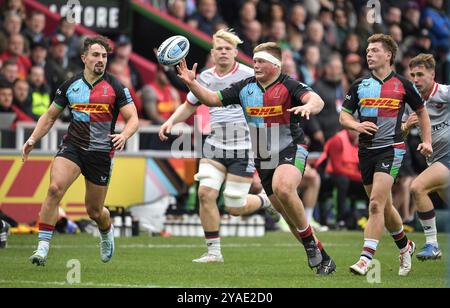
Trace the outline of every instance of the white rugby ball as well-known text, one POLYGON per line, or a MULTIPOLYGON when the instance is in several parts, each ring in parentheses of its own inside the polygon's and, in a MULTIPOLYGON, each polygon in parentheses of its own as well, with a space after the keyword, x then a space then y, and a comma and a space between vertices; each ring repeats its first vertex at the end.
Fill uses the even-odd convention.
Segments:
POLYGON ((172 66, 177 64, 184 58, 185 58, 189 51, 190 44, 187 38, 178 34, 177 36, 173 36, 167 39, 162 43, 158 49, 157 54, 157 59, 159 63, 163 65, 172 66))

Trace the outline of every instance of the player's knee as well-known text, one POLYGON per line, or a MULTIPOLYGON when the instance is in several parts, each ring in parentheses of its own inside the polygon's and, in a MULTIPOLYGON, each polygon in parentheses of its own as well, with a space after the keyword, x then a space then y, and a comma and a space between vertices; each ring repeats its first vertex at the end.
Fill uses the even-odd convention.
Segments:
POLYGON ((49 196, 56 198, 61 198, 64 192, 62 187, 56 183, 51 183, 49 187, 48 192, 49 196))
POLYGON ((371 199, 369 205, 369 209, 370 215, 377 215, 384 214, 384 207, 380 201, 376 199, 371 199))
POLYGON ((215 203, 218 196, 216 190, 205 186, 200 186, 198 193, 199 201, 200 201, 200 205, 204 205, 212 203, 215 203))
POLYGON ((419 181, 413 181, 413 183, 411 185, 411 192, 414 198, 416 198, 423 194, 426 194, 427 192, 425 186, 419 181))
POLYGON ((274 186, 274 193, 276 196, 280 201, 285 201, 290 199, 292 195, 296 194, 296 190, 291 187, 288 185, 278 185, 274 186))

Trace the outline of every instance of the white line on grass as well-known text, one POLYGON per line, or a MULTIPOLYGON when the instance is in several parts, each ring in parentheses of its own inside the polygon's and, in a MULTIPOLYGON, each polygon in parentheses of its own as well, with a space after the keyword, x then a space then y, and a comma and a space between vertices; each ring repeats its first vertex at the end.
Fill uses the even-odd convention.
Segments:
MULTIPOLYGON (((130 284, 108 283, 98 283, 90 282, 75 284, 72 285, 66 282, 61 282, 53 281, 55 282, 36 281, 8 280, 0 280, 0 284, 6 284, 6 286, 15 284, 26 285, 44 286, 67 287, 93 287, 116 288, 161 288, 161 286, 153 285, 140 285, 130 284)), ((178 288, 176 287, 167 287, 170 288, 178 288)))

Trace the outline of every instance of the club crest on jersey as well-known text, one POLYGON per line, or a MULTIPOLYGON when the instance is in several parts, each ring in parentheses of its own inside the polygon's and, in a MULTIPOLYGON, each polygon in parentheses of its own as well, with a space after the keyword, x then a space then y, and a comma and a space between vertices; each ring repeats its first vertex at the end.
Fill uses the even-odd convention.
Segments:
POLYGON ((74 111, 90 113, 108 113, 109 111, 109 105, 107 104, 72 104, 71 107, 74 111))
POLYGON ((101 87, 103 88, 103 92, 102 96, 108 96, 108 87, 106 86, 101 87))
POLYGON ((365 99, 361 99, 360 105, 361 107, 372 108, 377 108, 396 109, 400 109, 400 100, 387 98, 363 98, 365 99))
POLYGON ((248 116, 257 117, 273 117, 283 115, 283 111, 282 106, 274 106, 272 107, 247 107, 246 110, 248 116))

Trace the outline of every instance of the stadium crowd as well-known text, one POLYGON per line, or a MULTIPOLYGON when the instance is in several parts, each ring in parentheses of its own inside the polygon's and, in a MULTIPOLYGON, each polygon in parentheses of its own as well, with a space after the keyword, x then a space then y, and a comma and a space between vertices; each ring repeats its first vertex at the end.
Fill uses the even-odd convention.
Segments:
MULTIPOLYGON (((437 61, 436 82, 450 85, 450 1, 436 0, 391 0, 382 1, 381 11, 372 16, 365 0, 282 0, 278 1, 246 0, 142 0, 210 36, 220 28, 233 28, 244 42, 240 47, 241 51, 251 57, 255 46, 263 42, 277 42, 283 49, 283 72, 313 88, 324 100, 325 106, 321 113, 302 124, 308 137, 310 151, 324 153, 316 162, 312 161, 309 176, 316 190, 312 203, 317 203, 319 192, 322 197, 335 189, 337 209, 335 220, 338 227, 356 228, 355 201, 365 198, 357 163, 351 168, 342 168, 344 152, 357 153, 357 138, 350 132, 342 131, 339 122, 339 113, 346 94, 352 82, 368 72, 365 56, 368 37, 375 33, 386 33, 391 35, 399 45, 399 55, 395 62, 395 71, 409 78, 408 66, 410 59, 420 53, 432 53, 437 61)), ((38 11, 27 12, 22 1, 7 0, 0 11, 0 113, 13 113, 17 115, 10 129, 19 121, 34 122, 47 110, 59 85, 82 69, 80 57, 81 37, 75 33, 76 25, 63 18, 51 35, 45 35, 46 15, 38 11)), ((155 80, 151 83, 144 85, 137 70, 130 61, 132 42, 124 33, 116 38, 116 46, 113 57, 109 60, 108 71, 117 77, 130 91, 136 104, 142 125, 161 125, 181 103, 177 86, 163 68, 158 69, 155 80)), ((394 189, 394 198, 405 223, 414 219, 414 207, 410 198, 410 185, 414 177, 426 167, 425 161, 415 150, 419 141, 418 132, 412 132, 407 140, 410 151, 394 189)), ((15 147, 13 130, 11 135, 2 132, 1 148, 15 147)), ((329 210, 321 199, 320 223, 328 224, 329 210)), ((67 110, 60 121, 67 122, 70 116, 67 110)), ((210 68, 213 63, 207 62, 199 67, 210 68)), ((151 148, 152 143, 156 138, 149 140, 151 148)))

